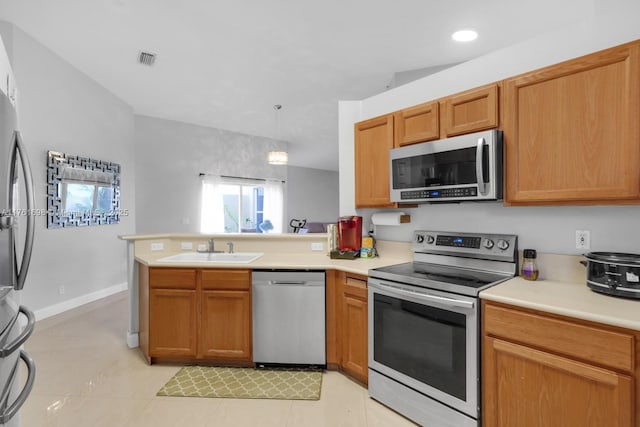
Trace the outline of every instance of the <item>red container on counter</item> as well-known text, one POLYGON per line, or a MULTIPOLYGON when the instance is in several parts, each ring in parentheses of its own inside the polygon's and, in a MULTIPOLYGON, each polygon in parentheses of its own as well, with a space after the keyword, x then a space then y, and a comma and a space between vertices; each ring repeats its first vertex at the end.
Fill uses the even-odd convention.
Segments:
POLYGON ((361 247, 362 235, 362 216, 343 216, 338 218, 337 226, 338 230, 338 249, 341 251, 359 251, 361 247))

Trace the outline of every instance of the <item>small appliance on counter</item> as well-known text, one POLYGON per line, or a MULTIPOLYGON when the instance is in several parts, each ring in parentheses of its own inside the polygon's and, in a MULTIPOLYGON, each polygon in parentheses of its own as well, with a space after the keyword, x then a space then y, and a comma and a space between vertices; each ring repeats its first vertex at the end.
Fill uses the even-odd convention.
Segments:
POLYGON ((354 259, 359 256, 362 243, 362 216, 343 216, 338 218, 337 225, 337 230, 338 250, 330 252, 330 257, 333 259, 354 259))
POLYGON ((587 286, 594 291, 605 294, 614 296, 640 299, 640 255, 636 254, 609 252, 592 252, 585 254, 587 261, 581 261, 587 268, 587 286))

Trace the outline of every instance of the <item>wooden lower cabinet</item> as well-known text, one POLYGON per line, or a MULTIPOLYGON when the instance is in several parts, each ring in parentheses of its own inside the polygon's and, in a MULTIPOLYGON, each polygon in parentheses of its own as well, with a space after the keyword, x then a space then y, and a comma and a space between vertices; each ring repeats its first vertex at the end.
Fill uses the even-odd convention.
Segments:
POLYGON ((364 384, 368 384, 368 313, 367 276, 345 274, 343 285, 341 339, 342 358, 341 363, 343 371, 364 384))
POLYGON ((203 272, 201 298, 201 309, 198 356, 202 358, 252 362, 252 355, 251 312, 252 308, 251 297, 251 275, 249 270, 225 270, 215 272, 211 271, 203 272))
POLYGON ((251 271, 240 269, 204 269, 156 268, 139 265, 139 286, 140 300, 139 304, 140 346, 150 364, 155 359, 190 361, 207 360, 223 363, 248 365, 252 364, 251 308, 251 271))
POLYGON ((196 290, 172 289, 149 289, 149 322, 150 328, 149 351, 150 357, 196 357, 196 337, 197 303, 196 290))
POLYGON ((555 427, 595 427, 603 426, 630 427, 638 425, 636 410, 638 363, 636 359, 637 332, 621 329, 484 301, 483 306, 482 372, 483 426, 555 427))

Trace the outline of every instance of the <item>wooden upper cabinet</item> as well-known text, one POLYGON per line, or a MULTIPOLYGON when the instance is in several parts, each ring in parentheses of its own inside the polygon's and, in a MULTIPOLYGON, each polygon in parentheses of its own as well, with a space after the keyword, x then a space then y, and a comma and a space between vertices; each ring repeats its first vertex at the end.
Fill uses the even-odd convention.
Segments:
POLYGON ((498 127, 499 124, 498 87, 497 83, 493 83, 444 98, 440 102, 441 106, 442 128, 441 138, 445 138, 449 137, 498 127))
POLYGON ((356 208, 381 207, 396 207, 395 203, 390 202, 389 150, 394 147, 394 114, 389 114, 360 122, 355 124, 355 200, 356 208))
POLYGON ((627 204, 640 202, 640 42, 632 42, 505 80, 503 106, 505 153, 505 205, 559 204, 627 204))
POLYGON ((395 112, 395 139, 394 146, 398 147, 425 141, 438 139, 440 134, 439 123, 439 102, 433 101, 395 112))

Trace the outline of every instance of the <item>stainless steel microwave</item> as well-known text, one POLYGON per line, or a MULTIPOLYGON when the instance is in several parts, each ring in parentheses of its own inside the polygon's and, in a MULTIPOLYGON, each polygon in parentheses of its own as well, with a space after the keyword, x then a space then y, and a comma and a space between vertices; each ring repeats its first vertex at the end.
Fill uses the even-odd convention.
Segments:
POLYGON ((390 198, 392 202, 414 203, 419 202, 445 202, 501 200, 503 184, 503 154, 502 131, 490 130, 440 140, 415 144, 390 150, 390 198))

